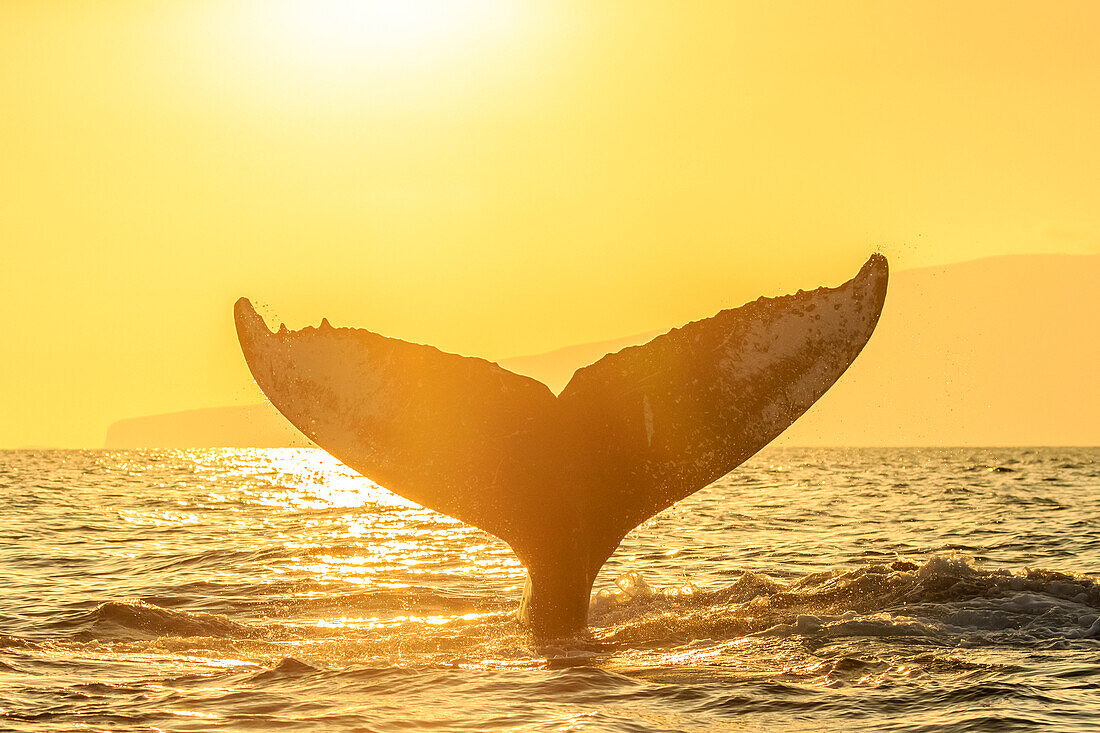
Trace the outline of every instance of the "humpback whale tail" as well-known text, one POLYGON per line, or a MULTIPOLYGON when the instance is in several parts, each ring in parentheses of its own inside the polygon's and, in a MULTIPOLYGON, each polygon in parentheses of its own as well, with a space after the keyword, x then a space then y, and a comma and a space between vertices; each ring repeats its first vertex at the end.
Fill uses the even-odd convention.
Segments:
POLYGON ((355 470, 405 498, 484 529, 508 543, 529 571, 519 618, 544 637, 584 628, 592 582, 627 533, 650 517, 725 475, 776 437, 822 396, 854 360, 872 334, 884 302, 889 271, 884 256, 873 255, 854 278, 838 287, 758 300, 673 330, 641 346, 630 347, 578 370, 559 396, 539 382, 482 359, 461 356, 365 331, 328 325, 272 333, 245 297, 235 304, 235 323, 243 353, 255 380, 274 406, 309 438, 355 470))

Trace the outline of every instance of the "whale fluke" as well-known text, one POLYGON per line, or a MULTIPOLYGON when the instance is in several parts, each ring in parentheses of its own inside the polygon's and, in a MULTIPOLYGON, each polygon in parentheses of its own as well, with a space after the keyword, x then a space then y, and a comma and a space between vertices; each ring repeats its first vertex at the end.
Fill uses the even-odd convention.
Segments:
POLYGON ((888 277, 887 259, 876 253, 853 279, 838 287, 758 300, 673 330, 644 344, 611 354, 577 371, 558 397, 543 384, 482 359, 461 356, 358 329, 322 327, 272 333, 245 297, 234 306, 237 332, 249 369, 272 404, 309 438, 360 473, 405 498, 484 529, 509 543, 529 572, 519 617, 541 636, 573 632, 585 626, 591 586, 599 570, 627 533, 645 520, 728 473, 772 440, 809 408, 847 369, 872 334, 884 303, 888 277))

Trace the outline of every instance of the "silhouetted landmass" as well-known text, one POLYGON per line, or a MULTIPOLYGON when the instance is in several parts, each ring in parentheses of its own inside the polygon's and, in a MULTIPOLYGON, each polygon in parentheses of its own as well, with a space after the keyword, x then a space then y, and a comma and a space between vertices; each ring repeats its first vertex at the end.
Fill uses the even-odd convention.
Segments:
POLYGON ((779 439, 784 445, 934 446, 969 445, 1100 445, 1100 382, 1096 377, 1100 363, 1100 255, 1029 255, 1000 257, 896 273, 876 334, 846 375, 806 415, 779 439))
POLYGON ((576 345, 540 354, 509 358, 500 362, 501 366, 511 371, 538 379, 551 388, 553 392, 558 393, 566 386, 576 369, 595 362, 605 355, 632 346, 644 344, 665 331, 655 330, 624 338, 576 345))
POLYGON ((314 445, 268 403, 254 405, 208 408, 123 420, 112 424, 107 431, 106 448, 199 448, 222 447, 302 447, 314 445))
MULTIPOLYGON (((881 321, 860 358, 821 400, 778 439, 784 445, 874 446, 936 445, 1100 445, 1100 384, 1095 375, 1100 367, 1100 302, 1100 255, 1020 255, 895 272, 881 321)), ((178 447, 307 445, 305 439, 268 404, 200 410, 121 421, 108 430, 107 447, 178 447)), ((632 337, 587 344, 501 361, 503 367, 542 380, 556 392, 562 388, 575 369, 592 362, 606 353, 649 340, 657 331, 632 337)))

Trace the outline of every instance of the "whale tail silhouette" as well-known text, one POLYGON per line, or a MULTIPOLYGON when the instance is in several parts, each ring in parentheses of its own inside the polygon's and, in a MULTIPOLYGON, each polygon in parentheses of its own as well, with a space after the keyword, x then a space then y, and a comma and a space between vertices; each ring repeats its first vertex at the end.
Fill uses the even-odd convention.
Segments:
POLYGON ((539 382, 482 359, 461 356, 362 330, 322 325, 272 333, 245 297, 235 304, 235 323, 243 353, 255 380, 274 406, 310 439, 358 472, 405 498, 488 531, 508 543, 529 571, 519 618, 543 637, 572 632, 585 627, 592 584, 599 570, 629 531, 654 515, 733 470, 792 424, 841 376, 870 338, 884 303, 888 277, 887 259, 876 253, 853 279, 838 287, 758 300, 673 330, 641 346, 630 347, 578 370, 559 396, 539 382))

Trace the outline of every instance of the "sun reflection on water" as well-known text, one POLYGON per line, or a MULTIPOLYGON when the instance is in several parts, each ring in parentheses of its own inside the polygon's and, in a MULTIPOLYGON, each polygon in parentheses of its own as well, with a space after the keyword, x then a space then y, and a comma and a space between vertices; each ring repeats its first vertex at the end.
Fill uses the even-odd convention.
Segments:
POLYGON ((323 603, 307 622, 318 628, 367 630, 473 622, 493 614, 462 608, 422 615, 409 614, 407 609, 393 608, 393 615, 357 614, 333 601, 334 590, 359 588, 366 592, 432 591, 436 586, 454 587, 454 583, 468 583, 473 592, 487 582, 497 584, 505 592, 520 588, 525 571, 506 545, 474 528, 403 499, 356 473, 323 451, 288 449, 275 451, 245 451, 219 452, 217 458, 237 481, 211 488, 218 506, 233 505, 246 517, 277 514, 293 515, 293 525, 281 526, 278 537, 285 553, 267 566, 270 576, 304 581, 289 594, 305 603, 323 603))

